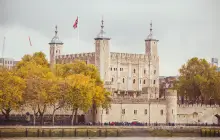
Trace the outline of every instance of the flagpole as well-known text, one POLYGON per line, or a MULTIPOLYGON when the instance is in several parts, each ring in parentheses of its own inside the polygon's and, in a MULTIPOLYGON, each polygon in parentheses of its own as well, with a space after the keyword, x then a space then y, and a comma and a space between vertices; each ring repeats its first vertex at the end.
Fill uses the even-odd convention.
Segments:
POLYGON ((78 49, 80 47, 79 34, 79 15, 78 17, 78 23, 77 24, 78 28, 77 33, 78 31, 78 49))
POLYGON ((2 52, 2 56, 3 66, 4 68, 4 54, 5 44, 5 40, 6 38, 4 36, 3 41, 2 52))

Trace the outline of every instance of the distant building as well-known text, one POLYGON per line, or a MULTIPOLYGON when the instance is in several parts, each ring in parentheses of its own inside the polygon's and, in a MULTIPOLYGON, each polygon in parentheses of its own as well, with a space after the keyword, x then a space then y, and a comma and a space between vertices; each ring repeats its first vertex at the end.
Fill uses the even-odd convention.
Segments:
POLYGON ((16 61, 12 58, 0 58, 0 66, 3 66, 9 69, 10 69, 16 65, 18 61, 16 61))

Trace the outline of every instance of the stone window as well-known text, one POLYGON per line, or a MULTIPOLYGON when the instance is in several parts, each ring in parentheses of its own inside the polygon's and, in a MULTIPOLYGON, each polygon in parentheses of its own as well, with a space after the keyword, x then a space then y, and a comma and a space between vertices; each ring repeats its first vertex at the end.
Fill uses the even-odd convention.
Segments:
POLYGON ((160 113, 162 117, 163 115, 163 110, 160 110, 160 113))
POLYGON ((154 70, 154 74, 156 74, 156 70, 154 70))
POLYGON ((109 69, 112 71, 112 68, 109 69))
POLYGON ((146 74, 146 70, 144 68, 144 74, 146 74))
POLYGON ((156 80, 154 80, 153 84, 156 84, 156 80))
POLYGON ((124 78, 123 79, 122 78, 123 84, 125 79, 124 78))
POLYGON ((112 77, 112 82, 114 82, 114 79, 112 77))
POLYGON ((134 73, 137 71, 134 69, 133 72, 134 73))
POLYGON ((137 110, 134 110, 134 114, 137 115, 137 110))
POLYGON ((147 109, 146 108, 144 112, 146 116, 147 113, 147 109))
POLYGON ((123 68, 120 68, 120 71, 123 71, 123 68))
POLYGON ((133 79, 133 85, 135 83, 135 79, 133 79))
POLYGON ((145 84, 145 80, 144 79, 143 84, 145 84))
POLYGON ((125 114, 125 109, 122 109, 122 114, 125 114))
POLYGON ((109 110, 107 108, 106 110, 106 114, 109 114, 109 110))

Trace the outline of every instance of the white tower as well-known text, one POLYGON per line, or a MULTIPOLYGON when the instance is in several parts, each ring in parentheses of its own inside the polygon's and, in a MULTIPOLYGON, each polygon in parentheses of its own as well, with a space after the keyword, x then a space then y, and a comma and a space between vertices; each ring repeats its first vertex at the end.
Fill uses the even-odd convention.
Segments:
POLYGON ((150 24, 150 33, 145 41, 145 55, 149 56, 148 57, 148 64, 146 64, 148 68, 148 80, 150 80, 146 83, 148 83, 148 98, 159 98, 159 58, 157 49, 157 45, 159 40, 158 40, 153 36, 152 21, 150 24))
POLYGON ((177 121, 177 91, 175 90, 167 89, 165 92, 166 101, 167 105, 166 120, 167 123, 176 123, 177 121))
POLYGON ((57 28, 57 26, 55 26, 55 36, 54 36, 49 44, 50 46, 50 66, 52 70, 55 63, 56 65, 56 57, 62 54, 63 43, 59 38, 57 34, 58 33, 57 28))
MULTIPOLYGON (((108 89, 110 85, 109 83, 110 79, 110 49, 109 44, 110 38, 106 36, 106 32, 105 34, 103 27, 104 29, 104 22, 102 18, 101 25, 101 30, 100 32, 95 39, 95 64, 99 71, 101 79, 104 83, 106 88, 108 89)), ((101 108, 97 108, 96 113, 95 123, 96 122, 102 122, 102 112, 103 112, 101 108)))

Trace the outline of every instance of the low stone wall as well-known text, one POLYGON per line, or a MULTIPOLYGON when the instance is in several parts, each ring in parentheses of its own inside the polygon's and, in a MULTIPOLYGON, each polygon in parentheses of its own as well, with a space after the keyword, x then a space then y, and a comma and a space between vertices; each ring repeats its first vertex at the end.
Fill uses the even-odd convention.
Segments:
POLYGON ((51 127, 44 127, 46 126, 39 127, 29 126, 31 127, 19 126, 1 126, 0 129, 0 137, 191 137, 212 136, 216 136, 216 137, 220 136, 220 128, 218 127, 189 127, 183 126, 185 127, 178 126, 174 127, 170 126, 160 127, 152 127, 148 126, 148 127, 131 126, 127 127, 121 126, 106 126, 108 127, 102 126, 99 127, 95 126, 65 126, 59 127, 55 126, 51 127))

